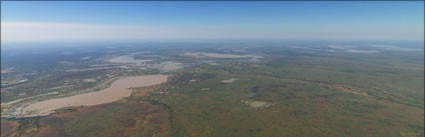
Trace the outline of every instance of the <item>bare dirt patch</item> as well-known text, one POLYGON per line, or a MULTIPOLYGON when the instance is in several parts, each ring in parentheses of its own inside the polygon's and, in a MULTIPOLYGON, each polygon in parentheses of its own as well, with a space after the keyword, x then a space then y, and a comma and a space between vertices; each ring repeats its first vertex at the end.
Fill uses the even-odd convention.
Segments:
POLYGON ((275 104, 269 103, 271 102, 259 101, 254 101, 246 100, 244 101, 245 100, 241 101, 245 104, 250 105, 248 106, 254 109, 258 109, 269 108, 275 104))
POLYGON ((227 80, 223 80, 220 82, 227 83, 233 83, 235 81, 240 79, 234 78, 232 78, 227 80))
POLYGON ((346 92, 362 96, 367 97, 371 97, 366 92, 361 90, 361 89, 351 87, 347 87, 343 85, 337 84, 331 84, 329 85, 328 86, 328 87, 333 88, 346 92))

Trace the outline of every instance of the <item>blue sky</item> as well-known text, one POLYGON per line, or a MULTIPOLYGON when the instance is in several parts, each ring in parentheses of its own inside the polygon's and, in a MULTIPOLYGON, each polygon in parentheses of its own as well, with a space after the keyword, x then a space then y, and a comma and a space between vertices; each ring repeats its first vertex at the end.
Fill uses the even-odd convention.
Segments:
POLYGON ((350 2, 309 2, 305 1, 299 2, 264 2, 242 1, 226 2, 214 1, 204 2, 200 1, 170 2, 108 2, 94 1, 90 2, 78 1, 56 2, 7 2, 1 1, 2 39, 14 41, 59 40, 94 40, 113 39, 117 40, 176 39, 324 39, 347 40, 423 40, 424 34, 424 2, 370 2, 366 1, 350 2), (115 31, 119 34, 109 34, 115 31))

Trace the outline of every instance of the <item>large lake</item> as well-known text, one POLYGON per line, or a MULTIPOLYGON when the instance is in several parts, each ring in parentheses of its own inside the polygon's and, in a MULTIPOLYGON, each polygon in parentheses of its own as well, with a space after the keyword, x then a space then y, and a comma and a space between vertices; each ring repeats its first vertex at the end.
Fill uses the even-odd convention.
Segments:
POLYGON ((89 106, 101 104, 108 103, 120 100, 126 97, 130 96, 132 91, 128 88, 135 87, 142 87, 155 85, 163 83, 167 81, 168 75, 144 75, 146 76, 127 77, 117 80, 111 84, 111 86, 105 89, 95 92, 86 93, 68 97, 62 98, 51 99, 31 104, 23 108, 19 111, 14 114, 20 117, 29 117, 47 115, 52 113, 56 110, 64 107, 79 106, 89 106))

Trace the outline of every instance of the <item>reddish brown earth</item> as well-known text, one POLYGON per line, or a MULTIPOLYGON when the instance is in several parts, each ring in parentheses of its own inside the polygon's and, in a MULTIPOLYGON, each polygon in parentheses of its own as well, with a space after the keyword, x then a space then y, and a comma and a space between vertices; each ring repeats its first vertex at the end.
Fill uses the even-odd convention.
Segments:
POLYGON ((169 114, 159 106, 155 106, 147 102, 121 101, 120 102, 105 104, 94 106, 63 109, 59 110, 59 113, 46 117, 40 119, 39 123, 41 127, 37 136, 80 136, 78 137, 98 135, 99 136, 133 136, 138 135, 150 137, 155 136, 166 136, 171 129, 170 123, 168 122, 169 114))

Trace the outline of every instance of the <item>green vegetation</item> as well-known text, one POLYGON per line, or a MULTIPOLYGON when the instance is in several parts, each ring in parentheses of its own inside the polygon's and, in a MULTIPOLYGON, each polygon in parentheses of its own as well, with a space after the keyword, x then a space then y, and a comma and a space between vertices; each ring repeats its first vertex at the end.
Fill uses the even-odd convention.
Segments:
MULTIPOLYGON (((400 105, 391 100, 379 100, 374 97, 368 98, 354 94, 341 91, 323 86, 315 82, 289 78, 284 75, 275 75, 271 76, 255 75, 256 71, 264 70, 264 66, 256 70, 251 67, 244 66, 245 74, 243 70, 237 71, 237 66, 234 64, 221 69, 212 70, 212 67, 204 67, 209 69, 207 74, 216 76, 185 86, 170 92, 174 94, 165 95, 159 100, 163 100, 175 110, 176 116, 176 121, 181 122, 184 128, 190 132, 185 135, 192 136, 303 136, 399 136, 407 131, 423 136, 423 129, 408 127, 409 123, 423 128, 423 110, 414 106, 400 105), (244 100, 255 100, 271 102, 275 105, 272 108, 256 110, 251 108, 242 102, 244 100), (260 86, 260 93, 259 97, 252 99, 248 99, 249 89, 254 85, 260 86), (230 78, 239 78, 240 80, 230 84, 226 84, 219 81, 230 78), (201 88, 211 88, 207 91, 202 91, 201 88), (232 73, 225 71, 227 69, 236 71, 232 73)), ((188 75, 203 75, 189 73, 188 75)))
MULTIPOLYGON (((129 47, 125 50, 143 51, 148 50, 153 57, 136 54, 137 59, 153 59, 155 63, 166 61, 176 61, 184 63, 185 69, 166 73, 172 76, 168 82, 142 95, 132 96, 117 102, 94 106, 65 108, 52 115, 33 119, 7 119, 19 123, 14 135, 29 136, 128 136, 221 137, 231 136, 252 137, 256 136, 273 137, 341 137, 345 136, 358 137, 424 137, 424 75, 423 52, 388 51, 384 50, 378 53, 368 54, 363 53, 327 52, 329 48, 321 43, 316 46, 309 46, 305 43, 288 43, 297 46, 313 48, 312 52, 273 44, 266 46, 247 46, 236 42, 235 46, 192 47, 188 46, 170 47, 129 47), (220 54, 245 54, 263 56, 259 61, 246 59, 180 56, 183 53, 192 51, 209 52, 220 54), (251 89, 258 85, 258 90, 254 96, 251 89), (242 49, 247 52, 241 53, 232 51, 242 49), (222 82, 230 79, 235 79, 230 82, 222 82)), ((16 92, 22 87, 36 87, 35 84, 50 81, 57 84, 41 85, 40 89, 60 86, 65 81, 78 81, 99 77, 98 81, 91 83, 75 83, 75 89, 61 92, 60 95, 80 89, 80 91, 97 87, 106 80, 120 76, 160 73, 157 69, 138 70, 121 68, 115 69, 61 74, 51 73, 26 84, 16 86, 16 92)), ((7 101, 34 95, 30 94, 20 97, 5 95, 7 101)), ((117 50, 113 55, 129 54, 128 52, 117 50)), ((95 64, 102 61, 85 61, 86 65, 95 64)), ((361 46, 357 49, 368 50, 373 48, 361 46)), ((104 54, 99 53, 97 58, 103 58, 104 54)), ((84 63, 76 65, 83 69, 84 63)), ((4 123, 10 128, 13 124, 4 123)))

